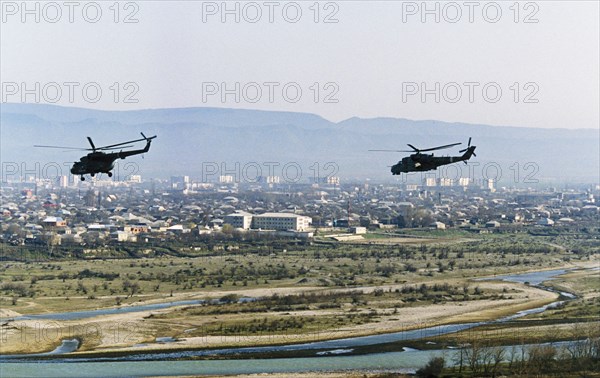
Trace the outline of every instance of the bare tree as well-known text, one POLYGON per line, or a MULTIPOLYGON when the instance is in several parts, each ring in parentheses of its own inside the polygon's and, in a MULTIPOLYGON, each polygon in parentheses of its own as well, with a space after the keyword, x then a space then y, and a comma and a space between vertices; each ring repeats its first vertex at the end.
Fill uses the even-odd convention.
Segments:
POLYGON ((552 345, 532 345, 527 348, 528 370, 529 374, 535 375, 539 375, 544 373, 549 372, 554 370, 555 362, 555 358, 557 355, 557 349, 552 345))
POLYGON ((426 366, 417 370, 416 375, 417 377, 430 378, 435 378, 440 377, 445 363, 444 357, 431 357, 426 366))

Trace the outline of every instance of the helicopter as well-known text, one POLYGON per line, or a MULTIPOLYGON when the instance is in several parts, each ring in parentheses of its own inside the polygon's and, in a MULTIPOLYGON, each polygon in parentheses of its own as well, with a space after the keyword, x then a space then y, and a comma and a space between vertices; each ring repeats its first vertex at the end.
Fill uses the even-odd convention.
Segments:
POLYGON ((403 173, 434 170, 440 166, 462 161, 466 164, 471 157, 476 155, 474 152, 477 146, 471 146, 471 136, 468 141, 468 145, 466 149, 460 150, 459 152, 464 154, 460 156, 454 156, 436 157, 432 154, 424 154, 421 152, 426 152, 448 148, 462 144, 463 143, 456 143, 425 149, 419 149, 410 144, 406 144, 413 150, 371 150, 369 151, 392 152, 415 152, 408 157, 404 157, 401 161, 391 167, 391 171, 392 175, 399 175, 403 173))
POLYGON ((108 177, 112 177, 111 171, 114 167, 115 160, 120 159, 124 159, 129 156, 140 154, 148 152, 152 141, 157 136, 147 137, 141 132, 143 138, 101 147, 96 147, 90 137, 86 137, 92 148, 80 148, 38 145, 33 147, 52 148, 92 151, 85 156, 81 157, 79 161, 74 163, 70 171, 72 174, 81 176, 81 181, 85 181, 84 174, 90 174, 91 177, 94 177, 96 173, 106 173, 108 177), (146 141, 146 146, 142 149, 123 151, 122 148, 132 147, 131 143, 139 142, 146 141), (103 151, 117 150, 122 149, 118 152, 114 152, 108 153, 103 151))

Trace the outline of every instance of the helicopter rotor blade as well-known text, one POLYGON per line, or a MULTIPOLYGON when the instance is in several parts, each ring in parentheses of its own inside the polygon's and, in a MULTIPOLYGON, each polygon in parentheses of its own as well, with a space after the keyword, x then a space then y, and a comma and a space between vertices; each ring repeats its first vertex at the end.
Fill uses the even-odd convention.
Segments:
POLYGON ((97 150, 104 150, 102 151, 111 150, 123 150, 121 149, 126 148, 133 147, 133 145, 126 145, 124 146, 116 147, 104 148, 100 148, 97 150))
POLYGON ((91 150, 89 149, 74 147, 56 146, 42 145, 35 145, 32 147, 43 148, 55 148, 59 149, 78 150, 82 150, 80 151, 91 150))
POLYGON ((412 145, 410 144, 406 144, 413 149, 413 150, 417 152, 419 151, 421 151, 412 145))
POLYGON ((367 151, 374 152, 413 152, 415 151, 398 150, 386 150, 372 149, 367 151))
POLYGON ((145 138, 133 140, 115 144, 104 146, 97 149, 104 149, 121 146, 131 143, 133 143, 143 141, 149 141, 157 137, 156 136, 156 135, 151 137, 147 137, 143 134, 141 135, 145 138))
POLYGON ((120 143, 104 146, 103 146, 97 149, 110 149, 114 147, 118 147, 133 143, 145 140, 143 139, 137 139, 139 140, 134 140, 120 143))
POLYGON ((87 138, 89 142, 92 147, 92 151, 93 149, 95 152, 96 148, 91 138, 88 136, 87 138))
POLYGON ((417 150, 423 152, 428 151, 432 151, 437 150, 444 149, 458 145, 463 144, 459 142, 460 143, 456 143, 445 145, 432 148, 417 150))
POLYGON ((69 147, 61 146, 39 145, 34 145, 34 147, 47 148, 58 148, 63 149, 85 151, 89 151, 108 150, 119 149, 132 147, 134 146, 129 144, 142 141, 146 141, 148 142, 157 137, 155 135, 150 137, 146 137, 142 132, 143 139, 138 139, 120 143, 100 147, 96 147, 91 138, 88 135, 87 139, 91 147, 92 148, 69 147))

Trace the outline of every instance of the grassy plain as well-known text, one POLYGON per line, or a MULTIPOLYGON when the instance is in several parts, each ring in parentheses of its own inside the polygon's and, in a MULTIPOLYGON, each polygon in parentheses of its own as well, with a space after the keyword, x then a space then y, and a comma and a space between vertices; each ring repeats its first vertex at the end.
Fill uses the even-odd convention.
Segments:
MULTIPOLYGON (((281 344, 390 332, 442 324, 493 319, 552 302, 559 295, 524 285, 504 282, 472 281, 478 277, 564 267, 598 267, 597 252, 581 248, 574 254, 571 244, 564 248, 553 239, 525 234, 473 235, 462 232, 412 231, 410 244, 395 242, 399 235, 392 233, 368 237, 366 243, 347 243, 325 242, 280 244, 276 247, 225 240, 219 248, 206 248, 203 244, 185 246, 175 255, 151 253, 142 258, 115 258, 55 259, 36 261, 4 261, 0 263, 2 328, 0 353, 27 353, 48 351, 59 345, 62 339, 78 338, 82 343, 79 353, 96 352, 281 344), (178 306, 167 309, 99 316, 80 320, 9 320, 5 318, 23 315, 110 308, 191 299, 220 300, 212 304, 178 306), (173 337, 176 342, 156 343, 156 337, 173 337), (255 301, 239 302, 242 297, 259 298, 255 301)), ((543 315, 561 319, 563 325, 579 321, 583 317, 593 318, 593 309, 598 308, 599 285, 593 283, 599 271, 571 272, 552 284, 583 297, 543 315)), ((533 320, 508 326, 527 330, 533 320)), ((458 336, 444 342, 455 343, 464 341, 458 336)))

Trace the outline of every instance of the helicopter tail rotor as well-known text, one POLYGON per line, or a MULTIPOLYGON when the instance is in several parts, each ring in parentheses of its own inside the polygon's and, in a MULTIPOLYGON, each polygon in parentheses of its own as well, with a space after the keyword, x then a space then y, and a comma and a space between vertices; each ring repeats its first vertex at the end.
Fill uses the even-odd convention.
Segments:
POLYGON ((474 153, 476 146, 471 147, 471 142, 472 138, 470 137, 469 136, 468 144, 467 148, 459 151, 461 153, 463 153, 470 150, 472 155, 474 156, 478 156, 474 153))
POLYGON ((467 148, 459 151, 461 153, 465 152, 466 151, 467 151, 471 144, 471 139, 473 138, 469 137, 468 144, 467 148))
POLYGON ((147 138, 143 132, 140 132, 141 136, 142 134, 143 139, 147 141, 148 142, 149 142, 153 139, 156 138, 156 134, 155 136, 148 137, 147 138))

